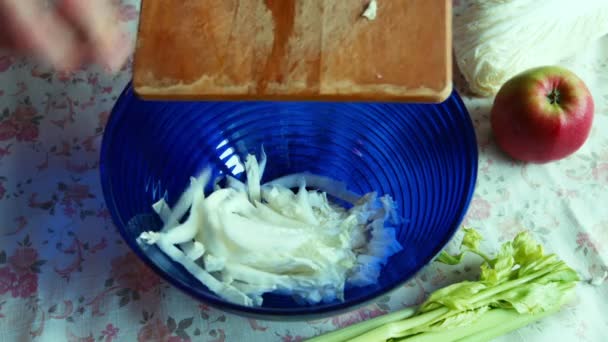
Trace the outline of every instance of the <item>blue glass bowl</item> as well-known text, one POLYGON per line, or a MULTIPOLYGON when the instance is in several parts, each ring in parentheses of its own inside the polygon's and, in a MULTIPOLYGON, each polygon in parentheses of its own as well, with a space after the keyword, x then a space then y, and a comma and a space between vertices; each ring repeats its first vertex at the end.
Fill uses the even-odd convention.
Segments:
POLYGON ((101 155, 101 177, 105 200, 119 232, 137 255, 165 280, 199 300, 227 311, 249 316, 267 318, 308 318, 325 316, 352 309, 382 295, 404 283, 436 256, 456 232, 468 207, 476 183, 478 154, 473 126, 465 107, 455 91, 443 104, 402 104, 267 102, 167 102, 138 100, 130 84, 118 99, 105 131, 101 155), (346 290, 345 301, 311 306, 297 304, 289 297, 271 294, 265 295, 263 307, 244 307, 228 303, 209 291, 180 265, 173 262, 155 247, 142 250, 135 240, 143 230, 159 229, 161 223, 152 212, 151 205, 165 195, 172 206, 188 184, 190 177, 211 165, 215 173, 230 173, 243 180, 244 173, 235 156, 243 158, 249 153, 259 153, 262 144, 269 158, 263 182, 290 173, 308 171, 346 182, 350 189, 361 194, 372 191, 393 196, 405 221, 398 230, 398 238, 404 249, 390 259, 376 285, 346 290))

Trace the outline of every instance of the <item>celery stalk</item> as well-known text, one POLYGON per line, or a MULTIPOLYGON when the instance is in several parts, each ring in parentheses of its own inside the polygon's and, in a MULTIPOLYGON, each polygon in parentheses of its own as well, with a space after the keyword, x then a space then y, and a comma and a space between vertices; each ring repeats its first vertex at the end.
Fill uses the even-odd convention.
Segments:
POLYGON ((308 340, 311 342, 339 342, 350 341, 354 338, 366 332, 393 322, 403 320, 412 316, 416 313, 416 308, 406 308, 384 315, 379 316, 372 319, 349 326, 308 340))
POLYGON ((502 315, 502 311, 513 311, 515 310, 501 309, 495 309, 487 312, 480 318, 470 325, 461 326, 445 330, 433 331, 421 333, 401 339, 400 341, 415 342, 447 342, 456 341, 481 331, 494 328, 497 324, 501 324, 499 320, 502 315))
POLYGON ((516 311, 512 309, 493 309, 487 312, 478 319, 469 325, 457 327, 445 330, 422 333, 399 340, 405 342, 484 342, 511 332, 559 311, 562 303, 560 303, 539 314, 520 314, 516 311))
MULTIPOLYGON (((519 233, 514 240, 503 244, 499 252, 493 259, 478 251, 479 242, 481 238, 474 230, 466 229, 461 249, 480 255, 484 259, 479 281, 467 281, 447 286, 432 293, 414 314, 402 319, 391 319, 362 322, 347 328, 349 333, 333 332, 331 336, 341 336, 345 339, 329 339, 329 334, 317 337, 312 341, 321 342, 337 342, 347 340, 354 342, 389 341, 425 342, 453 342, 460 341, 469 342, 486 341, 517 329, 558 311, 566 302, 579 280, 577 273, 569 267, 554 254, 545 255, 542 246, 538 244, 526 233, 519 233)), ((454 256, 442 252, 439 258, 440 262, 455 264, 461 260, 464 252, 454 256)))
POLYGON ((474 329, 477 331, 470 335, 460 339, 452 340, 456 342, 482 342, 489 341, 495 338, 516 330, 557 312, 561 309, 561 305, 556 305, 539 314, 518 314, 515 310, 507 309, 498 309, 492 310, 478 320, 473 326, 476 327, 481 326, 492 325, 484 329, 474 329))
POLYGON ((446 308, 440 308, 417 316, 406 319, 402 321, 392 322, 367 332, 350 340, 350 342, 359 342, 382 341, 388 340, 388 339, 402 336, 403 332, 416 327, 427 324, 431 321, 433 321, 438 318, 447 313, 450 310, 446 308))

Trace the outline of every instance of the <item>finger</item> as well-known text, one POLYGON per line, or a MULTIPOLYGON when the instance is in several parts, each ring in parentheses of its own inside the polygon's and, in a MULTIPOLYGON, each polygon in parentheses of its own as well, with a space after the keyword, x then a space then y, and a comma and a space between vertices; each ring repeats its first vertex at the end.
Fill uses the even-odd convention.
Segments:
MULTIPOLYGON (((8 48, 11 49, 15 48, 14 43, 13 37, 12 36, 12 32, 8 32, 8 30, 4 29, 4 30, 0 32, 0 49, 8 48)), ((8 17, 4 10, 2 6, 2 4, 0 4, 0 23, 7 23, 8 21, 8 17)))
POLYGON ((82 38, 97 62, 106 65, 112 70, 118 70, 122 65, 130 53, 129 46, 125 43, 116 12, 114 7, 106 0, 63 0, 59 2, 60 12, 64 15, 66 19, 75 25, 82 38))
POLYGON ((70 68, 79 62, 73 57, 77 55, 75 46, 77 41, 75 35, 61 19, 51 11, 44 11, 33 1, 0 1, 0 8, 6 15, 7 25, 6 25, 8 32, 17 48, 35 53, 46 59, 57 68, 62 69, 70 68))
POLYGON ((81 59, 82 63, 96 63, 102 66, 109 72, 117 72, 123 67, 129 56, 130 56, 134 46, 128 34, 124 33, 118 37, 113 49, 112 54, 109 60, 99 55, 96 48, 91 43, 83 42, 80 43, 82 47, 79 51, 81 52, 81 59))

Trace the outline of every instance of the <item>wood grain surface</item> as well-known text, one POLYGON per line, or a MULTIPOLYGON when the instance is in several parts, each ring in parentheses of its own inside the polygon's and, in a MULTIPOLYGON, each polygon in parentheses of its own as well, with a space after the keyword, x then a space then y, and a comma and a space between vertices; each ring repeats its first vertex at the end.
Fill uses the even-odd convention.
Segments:
POLYGON ((148 99, 231 100, 265 99, 272 100, 392 101, 415 102, 441 102, 450 94, 452 87, 451 23, 451 0, 378 0, 377 16, 373 21, 361 16, 370 0, 143 0, 134 69, 134 87, 137 94, 148 99))

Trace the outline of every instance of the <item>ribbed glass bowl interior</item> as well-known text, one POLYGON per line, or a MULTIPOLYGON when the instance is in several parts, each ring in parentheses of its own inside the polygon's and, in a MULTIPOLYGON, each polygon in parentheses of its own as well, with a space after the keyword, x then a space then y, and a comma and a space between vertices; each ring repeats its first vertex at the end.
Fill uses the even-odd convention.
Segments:
POLYGON ((477 172, 477 146, 471 120, 460 98, 455 92, 443 104, 399 104, 280 102, 174 102, 144 101, 137 98, 129 84, 115 105, 104 134, 101 156, 101 175, 104 194, 112 218, 122 236, 139 257, 170 283, 198 299, 225 310, 251 316, 273 318, 324 316, 353 308, 386 293, 409 279, 432 259, 448 242, 460 225, 473 193, 477 172), (398 229, 398 238, 404 250, 390 259, 376 285, 346 290, 344 302, 305 306, 297 304, 289 297, 269 294, 264 297, 264 306, 255 308, 243 307, 226 302, 210 292, 181 266, 173 262, 155 247, 142 250, 135 240, 142 230, 160 229, 160 222, 153 214, 151 205, 165 195, 172 206, 188 183, 191 177, 210 165, 216 174, 229 173, 244 180, 242 162, 248 153, 259 153, 262 145, 268 156, 268 164, 263 182, 286 174, 306 171, 327 176, 346 183, 350 189, 361 194, 372 191, 391 195, 397 203, 399 214, 406 220, 398 229))

